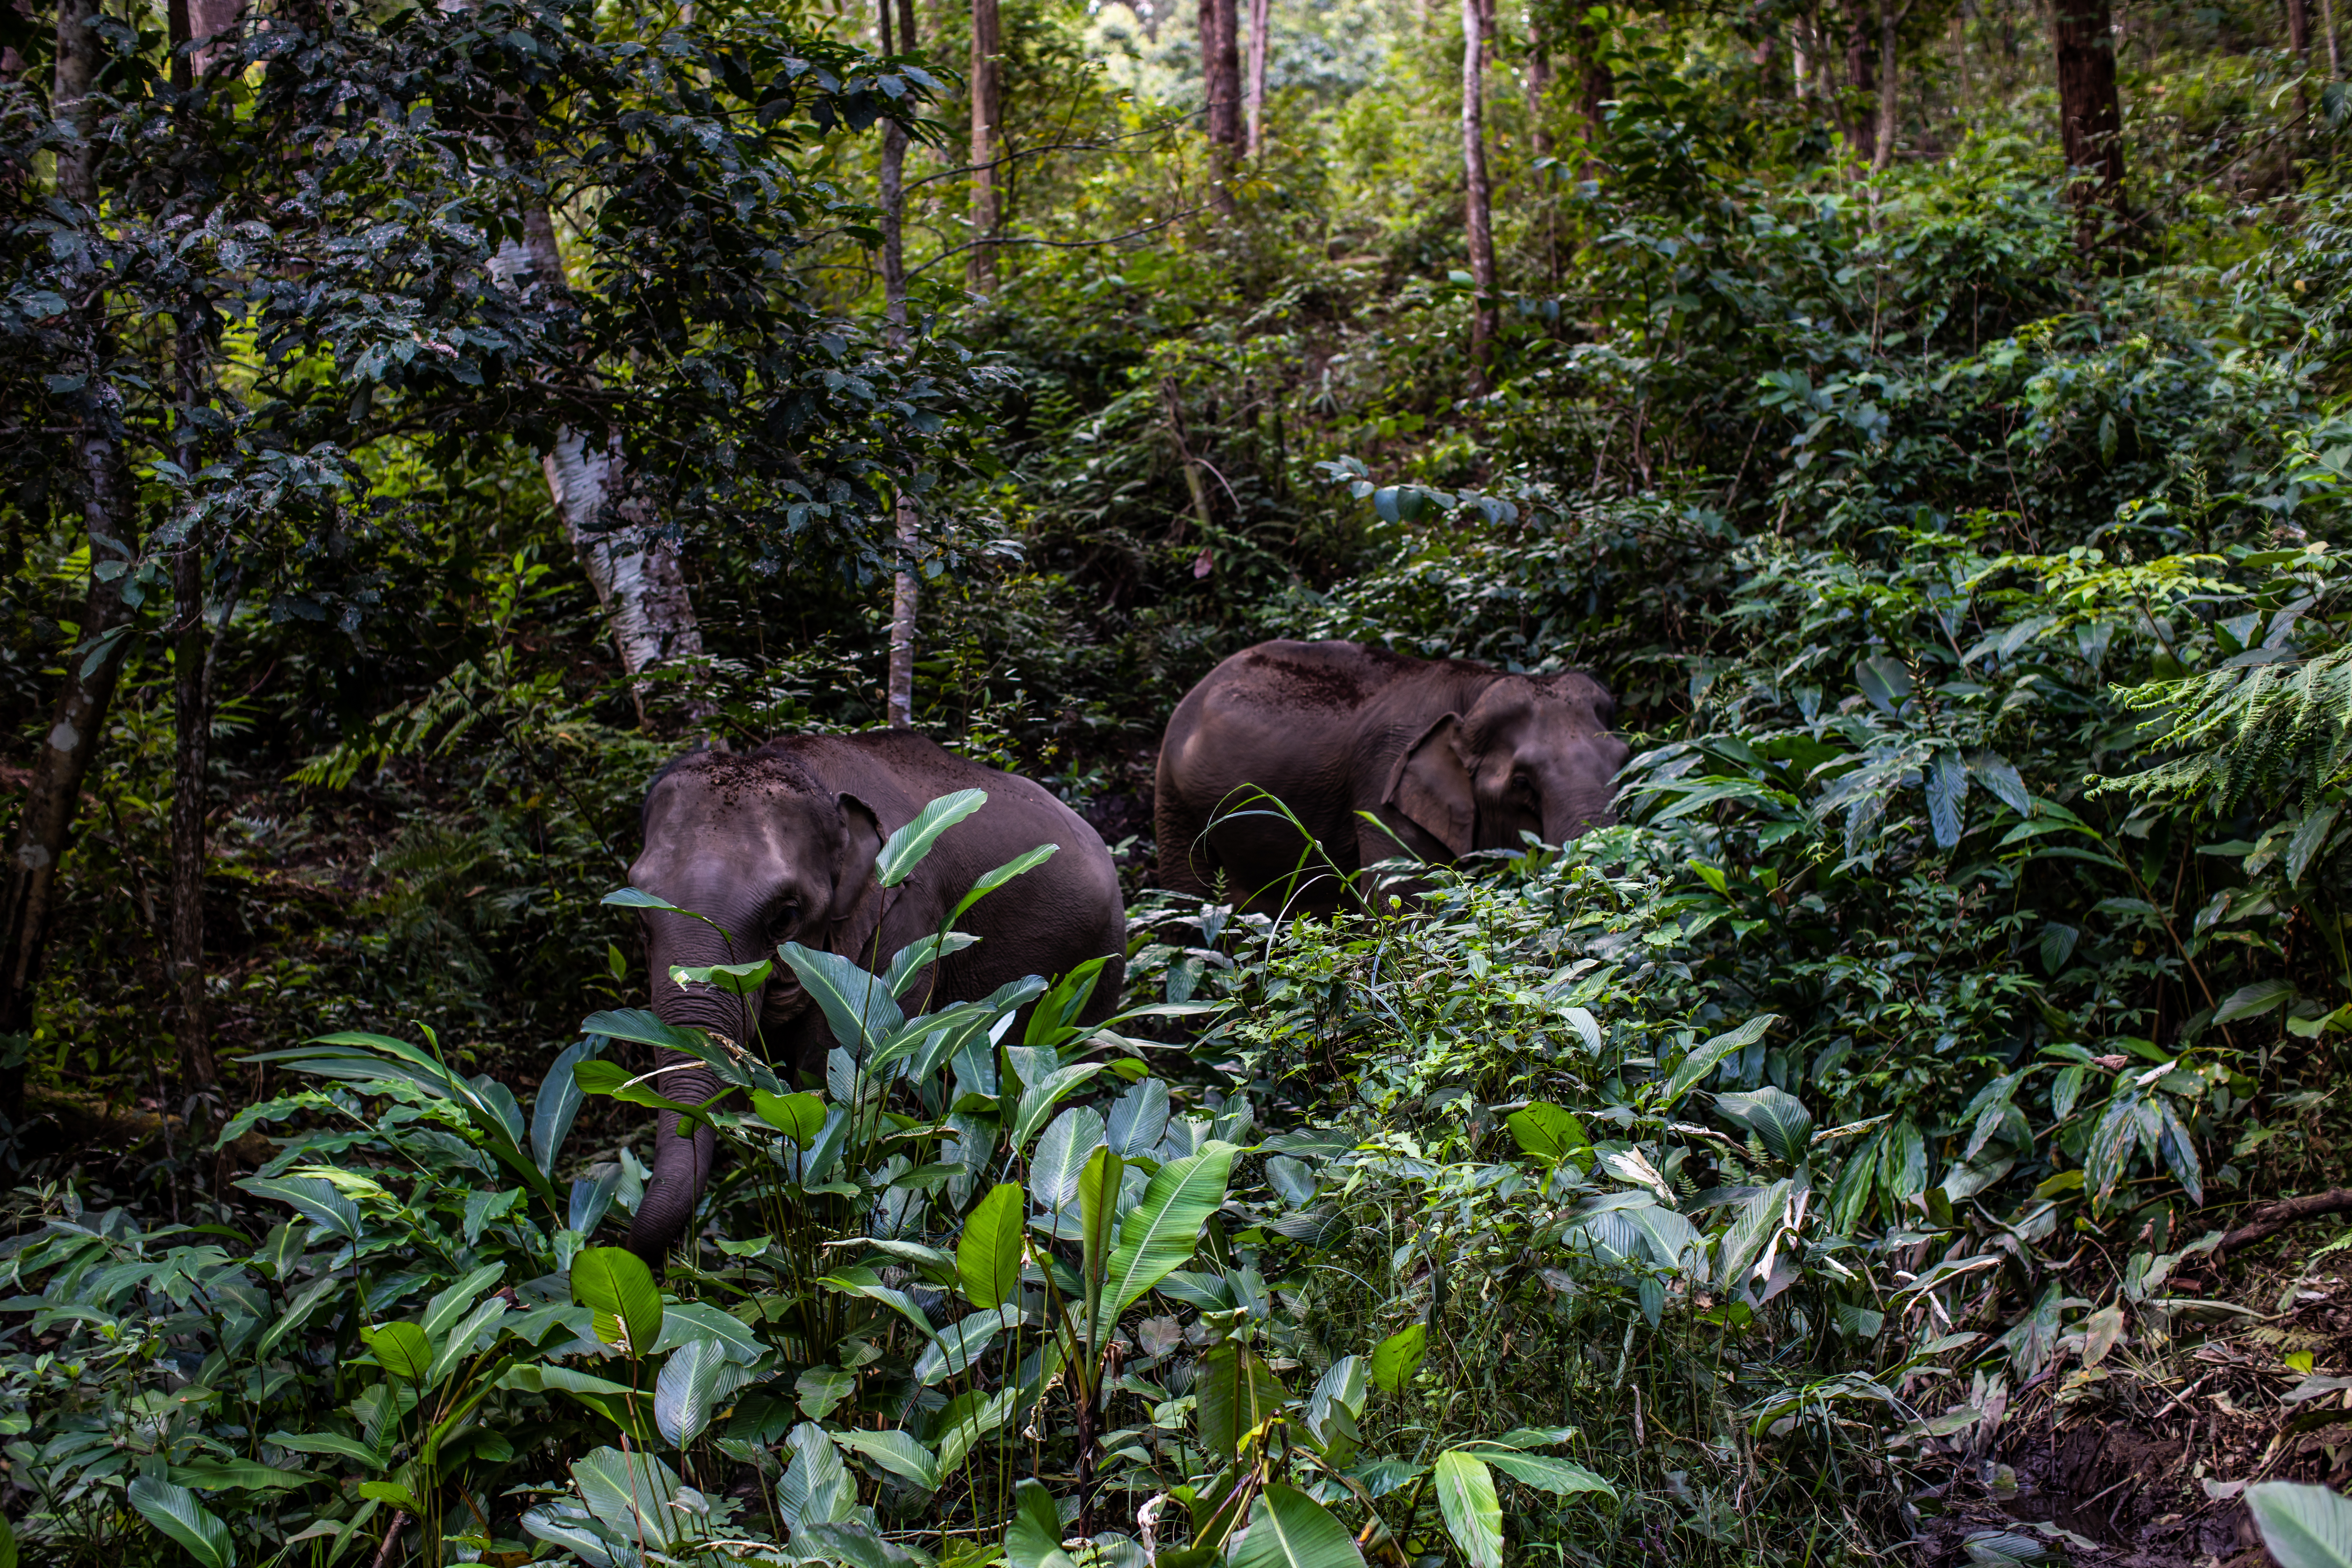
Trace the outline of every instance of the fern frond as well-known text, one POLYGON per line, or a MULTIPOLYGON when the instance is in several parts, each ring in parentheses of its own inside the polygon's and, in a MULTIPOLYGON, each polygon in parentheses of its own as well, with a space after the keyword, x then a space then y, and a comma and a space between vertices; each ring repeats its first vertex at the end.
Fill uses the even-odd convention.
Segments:
POLYGON ((2139 797, 2189 801, 2205 797, 2228 811, 2252 798, 2307 806, 2329 786, 2342 781, 2352 760, 2352 644, 2321 656, 2295 662, 2227 668, 2188 678, 2118 690, 2126 708, 2152 714, 2146 730, 2151 750, 2176 753, 2133 773, 2097 782, 2095 792, 2120 791, 2139 797))

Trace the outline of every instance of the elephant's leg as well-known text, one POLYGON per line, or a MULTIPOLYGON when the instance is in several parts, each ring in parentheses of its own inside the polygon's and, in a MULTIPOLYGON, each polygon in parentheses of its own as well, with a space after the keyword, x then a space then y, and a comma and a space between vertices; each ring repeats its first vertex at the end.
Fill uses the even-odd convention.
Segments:
POLYGON ((1155 826, 1160 885, 1172 892, 1205 900, 1212 894, 1207 879, 1213 874, 1213 857, 1203 836, 1206 821, 1178 798, 1175 790, 1163 781, 1155 799, 1155 826))

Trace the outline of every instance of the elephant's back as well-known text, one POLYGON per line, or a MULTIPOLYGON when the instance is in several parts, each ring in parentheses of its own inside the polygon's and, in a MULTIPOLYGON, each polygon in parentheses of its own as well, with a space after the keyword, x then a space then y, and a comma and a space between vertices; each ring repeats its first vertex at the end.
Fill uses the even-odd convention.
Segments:
POLYGON ((1313 642, 1282 639, 1259 644, 1225 658, 1189 692, 1172 715, 1165 734, 1160 763, 1160 789, 1207 807, 1244 783, 1259 784, 1279 795, 1325 781, 1335 769, 1344 770, 1347 743, 1364 710, 1394 685, 1428 668, 1425 662, 1377 647, 1339 640, 1313 642))
POLYGON ((984 992, 1002 981, 988 976, 1009 965, 1008 979, 1034 972, 1055 973, 1094 956, 1125 951, 1125 909, 1115 862, 1097 832, 1050 791, 1031 779, 973 762, 909 731, 886 731, 852 735, 795 737, 803 763, 834 787, 857 795, 883 816, 887 832, 910 820, 930 801, 965 789, 981 788, 989 797, 982 808, 943 832, 917 875, 950 909, 985 873, 1045 843, 1056 845, 1055 855, 980 901, 960 924, 985 940, 950 970, 964 970, 984 992))

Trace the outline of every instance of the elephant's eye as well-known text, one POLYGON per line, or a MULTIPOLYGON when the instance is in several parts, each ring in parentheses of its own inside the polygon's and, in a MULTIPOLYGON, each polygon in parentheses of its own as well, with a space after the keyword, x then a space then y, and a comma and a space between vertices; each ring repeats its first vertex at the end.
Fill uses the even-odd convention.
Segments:
POLYGON ((786 900, 774 908, 771 921, 772 925, 778 928, 785 928, 797 924, 801 914, 801 908, 797 900, 786 900))
POLYGON ((1522 768, 1514 771, 1511 781, 1511 786, 1515 789, 1532 794, 1536 792, 1536 781, 1532 773, 1528 770, 1522 768))

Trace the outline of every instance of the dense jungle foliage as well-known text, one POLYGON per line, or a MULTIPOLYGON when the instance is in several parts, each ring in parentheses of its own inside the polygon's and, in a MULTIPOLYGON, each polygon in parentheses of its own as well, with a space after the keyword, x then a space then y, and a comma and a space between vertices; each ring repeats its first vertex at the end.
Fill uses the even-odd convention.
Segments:
MULTIPOLYGON (((2326 1496, 2272 1485, 2352 1480, 2344 1068, 2352 1026, 2352 155, 2330 5, 2099 4, 2122 131, 2068 165, 2076 100, 2053 50, 2078 1, 1266 3, 1255 151, 1212 86, 1233 3, 810 5, 23 0, 0 16, 0 651, 11 879, 0 909, 0 1154, 11 1170, 0 1321, 0 1564, 789 1563, 882 1568, 1304 1568, 2217 1562, 2326 1564, 2326 1496), (913 970, 783 951, 840 1040, 821 1082, 654 1016, 625 884, 646 780, 687 745, 885 723, 896 574, 917 581, 911 721, 955 751, 1040 779, 1101 830, 1130 896, 1128 984, 1109 1025, 1078 1026, 1095 975, 1044 975, 980 1003, 926 1002, 913 970), (1633 749, 1612 826, 1363 887, 1344 918, 1277 921, 1157 888, 1150 798, 1160 726, 1219 658, 1269 637, 1334 637, 1605 681, 1633 749), (696 1109, 723 1149, 692 1234, 658 1276, 620 1245, 653 1157, 656 1047, 702 1057, 737 1093, 696 1109), (632 651, 636 603, 672 616, 658 658, 632 651), (613 541, 677 590, 632 601, 613 541)), ((892 838, 878 864, 902 877, 971 801, 949 798, 892 838)))

